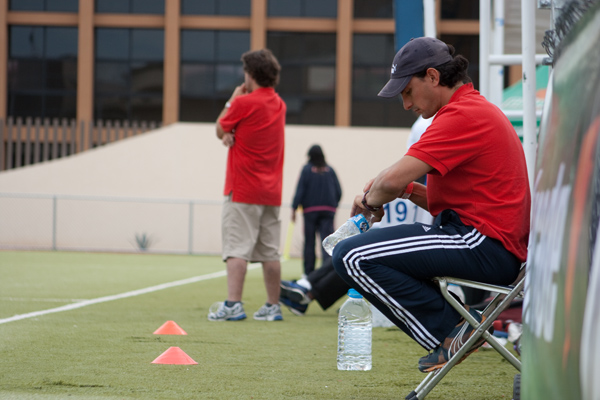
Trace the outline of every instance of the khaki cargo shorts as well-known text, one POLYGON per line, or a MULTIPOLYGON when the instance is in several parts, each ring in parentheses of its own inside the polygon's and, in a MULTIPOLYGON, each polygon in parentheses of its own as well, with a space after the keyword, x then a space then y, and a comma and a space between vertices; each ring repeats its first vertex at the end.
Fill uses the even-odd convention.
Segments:
POLYGON ((251 262, 278 261, 281 256, 279 251, 280 241, 281 222, 279 218, 280 207, 231 202, 231 196, 226 196, 223 207, 222 218, 222 231, 223 261, 231 257, 244 259, 251 262))

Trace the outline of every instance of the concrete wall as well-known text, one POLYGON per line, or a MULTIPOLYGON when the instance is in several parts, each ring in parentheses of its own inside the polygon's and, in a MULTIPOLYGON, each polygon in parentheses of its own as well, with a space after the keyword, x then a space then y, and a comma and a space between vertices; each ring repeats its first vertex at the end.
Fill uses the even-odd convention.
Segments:
MULTIPOLYGON (((194 253, 220 253, 220 216, 227 150, 216 137, 213 124, 178 123, 69 157, 0 173, 0 247, 44 247, 51 230, 58 248, 121 251, 136 250, 134 236, 143 232, 162 232, 150 250, 185 253, 192 248, 194 253), (53 206, 59 217, 55 227, 50 226, 53 206), (54 195, 59 195, 59 202, 52 205, 54 195), (117 200, 136 198, 134 202, 117 200), (188 238, 192 224, 193 238, 188 238), (27 199, 16 195, 28 194, 27 199)), ((321 144, 328 163, 335 168, 343 189, 342 204, 336 218, 336 227, 348 217, 350 204, 368 180, 405 154, 409 130, 384 128, 343 128, 312 126, 287 126, 282 211, 282 252, 291 233, 293 238, 289 247, 290 256, 300 256, 302 243, 301 222, 288 232, 290 217, 290 206, 301 167, 307 160, 306 154, 311 144, 321 144)))

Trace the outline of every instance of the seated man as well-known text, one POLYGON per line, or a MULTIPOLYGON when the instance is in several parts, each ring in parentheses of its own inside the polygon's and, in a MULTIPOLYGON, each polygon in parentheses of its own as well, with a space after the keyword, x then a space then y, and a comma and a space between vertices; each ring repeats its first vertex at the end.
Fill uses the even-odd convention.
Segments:
MULTIPOLYGON (((382 205, 397 197, 409 198, 415 204, 429 211, 435 218, 433 224, 405 224, 368 231, 340 242, 333 251, 333 264, 340 277, 358 291, 395 324, 430 353, 419 360, 419 371, 428 372, 441 368, 473 333, 473 329, 445 300, 431 278, 438 276, 450 276, 495 284, 510 284, 515 280, 527 254, 531 197, 523 148, 512 126, 504 114, 475 90, 467 73, 468 61, 460 55, 453 57, 454 48, 434 38, 416 38, 407 43, 395 56, 390 79, 378 96, 391 98, 401 95, 404 107, 427 119, 435 116, 431 125, 405 155, 366 184, 363 193, 355 197, 351 214, 374 214, 377 220, 383 217, 382 205), (427 187, 413 181, 427 173, 427 187)), ((478 322, 484 320, 480 313, 470 307, 469 311, 478 322)), ((483 338, 470 348, 465 357, 484 343, 483 338)))

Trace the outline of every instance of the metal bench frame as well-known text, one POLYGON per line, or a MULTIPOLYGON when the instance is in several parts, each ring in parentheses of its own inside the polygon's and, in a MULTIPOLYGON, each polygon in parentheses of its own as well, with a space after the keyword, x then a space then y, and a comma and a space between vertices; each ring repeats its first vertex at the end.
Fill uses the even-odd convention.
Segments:
POLYGON ((505 286, 495 285, 448 277, 437 277, 433 279, 438 283, 443 296, 461 315, 469 324, 476 328, 474 332, 459 351, 455 353, 449 361, 441 369, 428 373, 416 389, 406 396, 406 400, 423 400, 428 394, 461 359, 472 345, 482 337, 511 364, 520 372, 521 368, 521 363, 499 340, 487 331, 502 312, 509 307, 512 301, 517 298, 523 298, 524 274, 525 270, 523 265, 520 275, 513 285, 505 286), (480 325, 461 303, 447 290, 450 283, 468 287, 488 291, 496 294, 492 301, 487 305, 483 312, 486 318, 480 325))

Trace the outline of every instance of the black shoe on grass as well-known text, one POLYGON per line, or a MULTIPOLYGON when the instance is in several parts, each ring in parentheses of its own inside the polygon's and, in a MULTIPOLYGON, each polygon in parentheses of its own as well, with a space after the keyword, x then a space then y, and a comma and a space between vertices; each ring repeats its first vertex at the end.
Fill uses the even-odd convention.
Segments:
MULTIPOLYGON (((462 319, 460 323, 457 325, 446 339, 428 355, 420 358, 418 365, 420 371, 426 373, 442 368, 450 359, 463 345, 471 336, 475 330, 466 320, 462 319)), ((456 365, 463 361, 469 355, 478 349, 486 340, 482 336, 466 353, 456 365)), ((474 309, 468 308, 469 312, 480 324, 487 318, 474 309)), ((490 327, 489 332, 493 334, 493 327, 490 327)))

